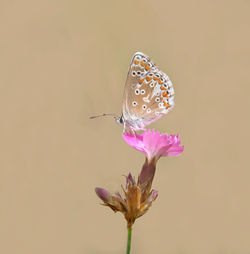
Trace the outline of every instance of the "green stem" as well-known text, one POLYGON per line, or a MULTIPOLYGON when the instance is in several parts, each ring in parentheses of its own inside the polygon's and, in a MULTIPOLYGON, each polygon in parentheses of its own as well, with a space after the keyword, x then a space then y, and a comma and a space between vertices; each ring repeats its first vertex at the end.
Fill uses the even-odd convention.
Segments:
POLYGON ((130 254, 131 242, 132 227, 129 227, 128 230, 127 247, 127 252, 125 253, 130 254))

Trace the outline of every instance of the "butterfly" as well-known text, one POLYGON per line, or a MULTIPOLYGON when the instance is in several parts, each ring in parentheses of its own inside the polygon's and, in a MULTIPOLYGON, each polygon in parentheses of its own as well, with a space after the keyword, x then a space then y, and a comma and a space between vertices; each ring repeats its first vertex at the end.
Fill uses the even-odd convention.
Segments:
MULTIPOLYGON (((123 130, 124 134, 126 131, 134 133, 138 131, 144 130, 146 126, 166 115, 174 106, 174 91, 172 83, 169 78, 165 73, 158 69, 151 59, 145 54, 137 51, 133 56, 132 59, 127 76, 124 91, 122 107, 122 116, 115 116, 115 119, 118 124, 123 125, 123 130)), ((101 116, 111 115, 113 114, 104 114, 101 116)))

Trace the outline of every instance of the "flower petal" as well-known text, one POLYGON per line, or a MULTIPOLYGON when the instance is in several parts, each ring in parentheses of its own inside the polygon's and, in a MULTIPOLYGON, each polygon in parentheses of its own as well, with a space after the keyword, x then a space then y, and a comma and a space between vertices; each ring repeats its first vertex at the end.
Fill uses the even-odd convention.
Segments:
POLYGON ((127 189, 128 185, 135 185, 136 183, 134 179, 131 174, 130 172, 126 178, 126 187, 127 189))
POLYGON ((147 200, 146 201, 147 204, 149 204, 153 202, 158 196, 158 191, 156 190, 152 190, 147 200))
POLYGON ((132 133, 127 133, 126 131, 126 133, 122 135, 123 139, 131 146, 136 149, 146 154, 145 150, 144 152, 143 136, 138 134, 133 135, 132 133))
POLYGON ((95 191, 99 198, 103 200, 105 203, 109 203, 112 199, 112 197, 111 193, 106 190, 102 188, 97 187, 96 186, 95 191))
POLYGON ((184 148, 184 146, 180 146, 180 142, 179 135, 175 135, 161 134, 158 132, 154 130, 146 130, 144 133, 140 134, 136 134, 134 135, 130 133, 125 133, 125 135, 123 135, 124 140, 131 146, 136 149, 142 152, 147 156, 148 160, 150 160, 154 158, 156 158, 156 162, 161 156, 175 156, 179 155, 183 152, 184 148))

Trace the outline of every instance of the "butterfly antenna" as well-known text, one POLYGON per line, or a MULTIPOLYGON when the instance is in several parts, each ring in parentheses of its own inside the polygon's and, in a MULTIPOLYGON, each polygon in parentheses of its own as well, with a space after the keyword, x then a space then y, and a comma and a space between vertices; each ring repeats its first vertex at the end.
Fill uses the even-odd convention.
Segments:
POLYGON ((114 114, 109 114, 103 113, 102 115, 92 116, 88 118, 93 119, 100 117, 107 116, 120 117, 118 115, 114 114))

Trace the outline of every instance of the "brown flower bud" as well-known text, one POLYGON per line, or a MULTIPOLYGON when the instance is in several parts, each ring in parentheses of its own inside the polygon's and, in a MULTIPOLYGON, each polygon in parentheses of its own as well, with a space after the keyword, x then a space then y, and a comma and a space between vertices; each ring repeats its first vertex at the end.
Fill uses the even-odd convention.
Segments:
POLYGON ((155 161, 151 160, 149 164, 147 158, 141 170, 141 174, 139 175, 137 183, 129 172, 128 176, 126 178, 126 184, 125 189, 123 188, 124 193, 124 197, 119 193, 112 194, 104 189, 100 188, 96 188, 96 193, 99 197, 104 203, 103 205, 109 206, 114 212, 118 211, 122 213, 127 221, 127 227, 131 228, 136 219, 140 217, 146 213, 154 200, 157 198, 158 194, 157 190, 151 190, 152 182, 154 177, 155 171, 155 161))

